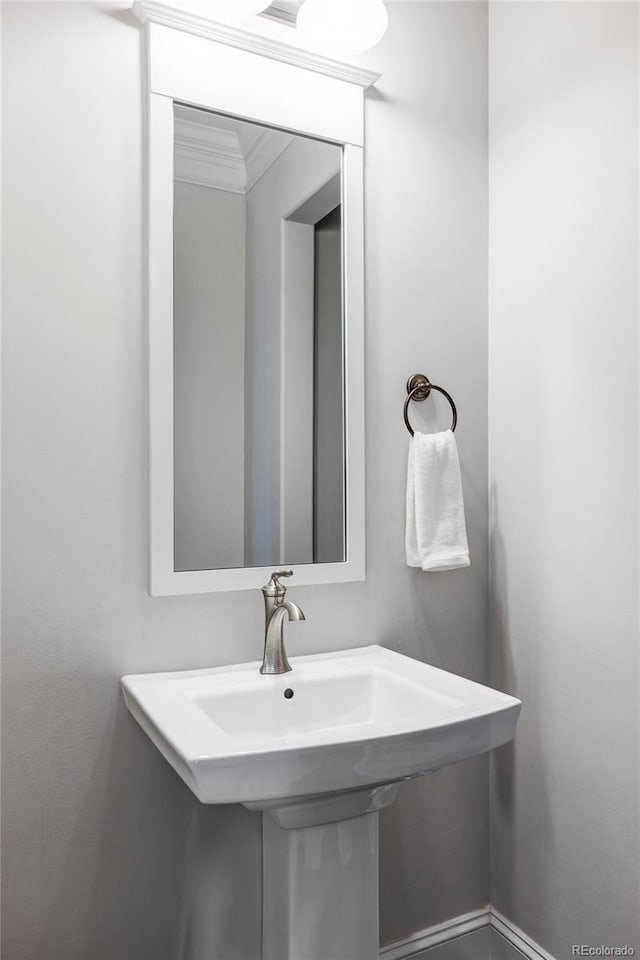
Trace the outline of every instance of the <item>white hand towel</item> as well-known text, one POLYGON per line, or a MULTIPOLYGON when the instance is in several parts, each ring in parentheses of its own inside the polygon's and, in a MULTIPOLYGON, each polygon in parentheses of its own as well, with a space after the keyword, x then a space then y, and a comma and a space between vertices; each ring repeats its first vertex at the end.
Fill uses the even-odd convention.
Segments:
POLYGON ((415 433, 410 442, 408 462, 406 517, 406 556, 408 565, 427 571, 441 571, 470 566, 458 452, 453 432, 448 430, 433 434, 415 433))

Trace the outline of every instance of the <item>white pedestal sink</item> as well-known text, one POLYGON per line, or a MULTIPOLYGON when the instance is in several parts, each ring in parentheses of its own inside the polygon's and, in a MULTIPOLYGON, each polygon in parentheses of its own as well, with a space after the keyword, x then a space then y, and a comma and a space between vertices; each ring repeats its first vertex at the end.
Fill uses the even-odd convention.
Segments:
POLYGON ((380 647, 373 646, 332 653, 291 658, 292 672, 279 676, 260 676, 257 663, 202 670, 123 677, 122 684, 128 708, 160 751, 202 803, 238 803, 263 812, 263 960, 374 960, 378 955, 378 866, 377 811, 393 801, 399 782, 495 748, 512 738, 521 705, 519 700, 380 647))

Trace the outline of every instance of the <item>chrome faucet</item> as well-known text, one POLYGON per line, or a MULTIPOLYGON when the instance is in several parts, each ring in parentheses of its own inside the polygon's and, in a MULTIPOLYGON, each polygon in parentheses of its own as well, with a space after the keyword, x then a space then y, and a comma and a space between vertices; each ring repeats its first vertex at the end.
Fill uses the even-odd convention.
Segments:
POLYGON ((286 588, 280 581, 280 577, 289 577, 293 575, 293 570, 277 570, 272 573, 269 583, 262 588, 265 607, 265 641, 263 662, 260 670, 260 674, 284 674, 292 669, 287 658, 284 645, 284 619, 286 614, 289 620, 305 620, 304 612, 294 603, 285 600, 286 588))

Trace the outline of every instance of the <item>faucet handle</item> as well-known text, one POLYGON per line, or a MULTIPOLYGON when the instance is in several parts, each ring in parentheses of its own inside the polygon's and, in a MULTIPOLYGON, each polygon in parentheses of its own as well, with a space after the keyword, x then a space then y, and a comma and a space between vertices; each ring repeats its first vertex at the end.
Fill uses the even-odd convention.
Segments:
POLYGON ((291 577, 294 571, 290 569, 284 569, 282 570, 277 570, 272 573, 268 584, 263 587, 262 591, 265 597, 283 598, 286 592, 286 586, 279 582, 281 577, 291 577))

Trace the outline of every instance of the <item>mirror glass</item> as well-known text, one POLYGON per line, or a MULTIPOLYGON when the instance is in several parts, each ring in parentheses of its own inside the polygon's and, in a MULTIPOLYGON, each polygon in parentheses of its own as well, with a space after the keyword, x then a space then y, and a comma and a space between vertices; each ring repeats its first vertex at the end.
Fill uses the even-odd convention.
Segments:
POLYGON ((345 560, 345 453, 343 255, 341 191, 342 147, 177 103, 174 112, 174 569, 179 571, 339 562, 345 560))

